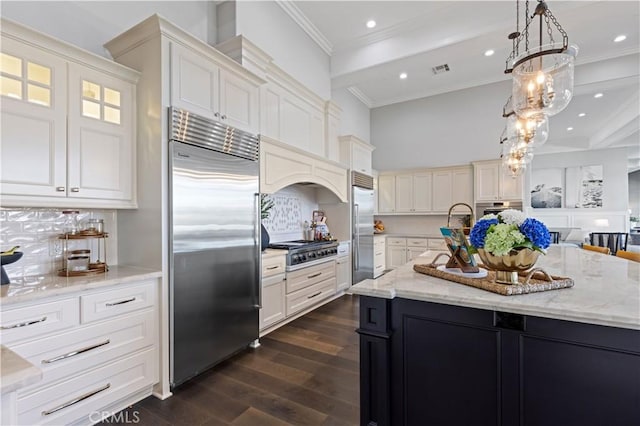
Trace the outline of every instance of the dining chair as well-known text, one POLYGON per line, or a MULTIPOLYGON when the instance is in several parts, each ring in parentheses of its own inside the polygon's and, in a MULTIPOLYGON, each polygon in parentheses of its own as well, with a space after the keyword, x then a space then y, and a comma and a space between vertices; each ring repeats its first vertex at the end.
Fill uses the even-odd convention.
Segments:
POLYGON ((609 255, 611 252, 609 248, 607 247, 603 247, 586 244, 582 244, 582 248, 586 250, 597 252, 609 255))
POLYGON ((619 250, 616 252, 616 256, 637 262, 640 262, 640 253, 638 252, 632 252, 624 250, 619 250))
POLYGON ((607 247, 610 249, 611 253, 615 255, 618 250, 627 250, 628 233, 612 232, 605 232, 603 233, 590 233, 590 245, 603 247, 607 247))
POLYGON ((551 241, 549 241, 553 244, 558 244, 560 240, 560 232, 558 231, 550 231, 549 234, 550 232, 551 241))

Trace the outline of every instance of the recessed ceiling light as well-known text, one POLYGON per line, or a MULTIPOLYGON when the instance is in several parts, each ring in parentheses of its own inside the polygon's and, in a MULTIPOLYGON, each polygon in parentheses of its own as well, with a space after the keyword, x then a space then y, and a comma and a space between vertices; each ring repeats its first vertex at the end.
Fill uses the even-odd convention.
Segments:
POLYGON ((586 113, 580 113, 579 112, 578 117, 585 117, 586 115, 586 113))
POLYGON ((484 55, 488 57, 493 55, 495 52, 495 51, 491 49, 484 51, 484 55))
POLYGON ((567 127, 567 131, 572 131, 573 129, 573 127, 567 127))
POLYGON ((594 96, 594 98, 599 98, 603 97, 603 93, 596 93, 594 96))
POLYGON ((401 79, 406 79, 408 77, 407 73, 404 72, 400 74, 399 77, 401 79))
POLYGON ((626 40, 626 35, 617 35, 619 36, 615 37, 614 42, 622 42, 622 41, 626 40))
POLYGON ((367 28, 374 28, 377 24, 375 20, 368 20, 366 24, 367 28))

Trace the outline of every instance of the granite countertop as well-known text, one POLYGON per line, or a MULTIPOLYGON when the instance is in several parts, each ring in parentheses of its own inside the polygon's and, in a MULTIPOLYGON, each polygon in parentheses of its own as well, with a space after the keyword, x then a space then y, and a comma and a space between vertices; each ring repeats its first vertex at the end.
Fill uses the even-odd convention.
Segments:
POLYGON ((61 295, 68 293, 99 288, 105 286, 134 282, 161 277, 161 271, 143 268, 115 265, 117 266, 109 266, 109 271, 103 274, 75 277, 61 277, 56 275, 28 276, 11 280, 11 284, 3 285, 0 290, 0 306, 4 307, 12 304, 61 295))
POLYGON ((42 371, 38 368, 3 345, 0 345, 0 393, 3 394, 15 391, 25 386, 35 383, 41 379, 42 375, 42 371))
POLYGON ((573 247, 551 246, 546 256, 541 256, 536 266, 543 268, 552 275, 571 277, 575 283, 573 288, 548 291, 522 295, 505 296, 457 283, 418 273, 413 270, 413 263, 426 264, 439 252, 428 251, 412 261, 376 279, 363 281, 351 287, 350 293, 390 299, 395 297, 476 308, 509 312, 556 319, 632 329, 640 329, 640 263, 573 247))

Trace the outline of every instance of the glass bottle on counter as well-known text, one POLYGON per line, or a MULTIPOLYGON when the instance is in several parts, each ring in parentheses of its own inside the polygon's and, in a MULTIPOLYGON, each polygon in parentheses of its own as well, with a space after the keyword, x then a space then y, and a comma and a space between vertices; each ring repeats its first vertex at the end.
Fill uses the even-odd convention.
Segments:
POLYGON ((79 228, 78 217, 79 211, 75 210, 66 210, 61 212, 65 217, 64 222, 62 226, 62 230, 64 234, 73 235, 77 234, 79 232, 79 228))

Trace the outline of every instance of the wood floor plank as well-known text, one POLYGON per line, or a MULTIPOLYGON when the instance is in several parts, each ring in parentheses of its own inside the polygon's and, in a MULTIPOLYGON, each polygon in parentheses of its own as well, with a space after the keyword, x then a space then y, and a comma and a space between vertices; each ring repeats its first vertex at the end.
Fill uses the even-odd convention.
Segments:
POLYGON ((301 426, 306 425, 319 425, 326 419, 326 415, 315 410, 279 396, 275 394, 244 383, 226 375, 224 370, 214 378, 216 379, 203 384, 226 394, 230 397, 234 398, 249 404, 249 405, 292 424, 301 426))
POLYGON ((232 425, 241 426, 289 426, 290 424, 268 414, 254 408, 250 408, 247 410, 232 423, 232 425))
MULTIPOLYGON (((261 338, 261 347, 245 351, 229 359, 173 390, 174 396, 163 401, 151 396, 127 409, 130 421, 133 412, 137 412, 139 425, 272 426, 353 426, 359 424, 359 337, 355 331, 358 323, 358 296, 343 296, 288 324, 261 338)), ((116 423, 116 417, 112 417, 102 424, 131 424, 124 422, 116 423)))
POLYGON ((334 398, 317 390, 306 387, 294 386, 284 380, 271 377, 263 372, 252 370, 238 364, 234 364, 231 368, 224 370, 226 374, 235 379, 254 386, 264 390, 268 390, 282 397, 299 403, 331 416, 331 415, 349 420, 354 424, 358 423, 359 409, 357 404, 353 404, 343 399, 334 398))

